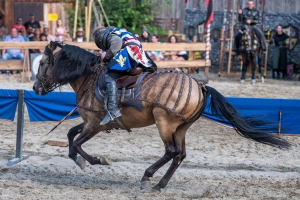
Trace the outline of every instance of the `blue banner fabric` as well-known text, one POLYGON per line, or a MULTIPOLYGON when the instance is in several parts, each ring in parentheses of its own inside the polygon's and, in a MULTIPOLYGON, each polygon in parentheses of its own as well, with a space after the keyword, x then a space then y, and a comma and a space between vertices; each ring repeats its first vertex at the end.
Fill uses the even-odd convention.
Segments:
MULTIPOLYGON (((300 114, 299 116, 300 108, 300 99, 276 99, 254 98, 230 97, 226 97, 227 101, 235 107, 242 116, 246 116, 253 115, 260 119, 269 121, 274 123, 270 132, 274 133, 278 133, 278 128, 280 121, 280 111, 281 113, 281 125, 282 129, 281 130, 281 134, 300 134, 300 114)), ((227 126, 231 126, 227 120, 218 118, 212 114, 210 109, 208 105, 210 104, 210 99, 209 97, 206 107, 204 111, 203 116, 207 118, 227 126)))
MULTIPOLYGON (((76 94, 73 92, 51 92, 44 96, 37 95, 32 91, 25 91, 24 94, 25 101, 28 111, 30 122, 35 122, 56 121, 60 121, 64 117, 71 111, 76 107, 76 94)), ((80 116, 77 110, 67 119, 72 119, 76 118, 80 116)))
POLYGON ((16 90, 11 90, 1 89, 0 92, 0 119, 10 120, 13 121, 14 119, 18 101, 18 94, 16 90))

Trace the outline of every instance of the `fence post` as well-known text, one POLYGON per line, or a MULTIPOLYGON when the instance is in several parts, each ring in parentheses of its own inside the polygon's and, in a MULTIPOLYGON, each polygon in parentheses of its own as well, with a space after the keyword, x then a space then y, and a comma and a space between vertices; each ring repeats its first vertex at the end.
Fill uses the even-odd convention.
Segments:
POLYGON ((30 156, 26 155, 22 155, 22 150, 23 136, 24 118, 24 90, 17 90, 18 94, 18 109, 17 124, 17 128, 16 147, 16 154, 12 159, 8 161, 8 166, 10 166, 28 158, 30 156))

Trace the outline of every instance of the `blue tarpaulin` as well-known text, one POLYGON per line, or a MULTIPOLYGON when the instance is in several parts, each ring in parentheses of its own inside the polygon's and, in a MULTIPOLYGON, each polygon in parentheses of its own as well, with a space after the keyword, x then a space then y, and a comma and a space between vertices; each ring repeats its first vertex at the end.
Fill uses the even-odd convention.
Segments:
POLYGON ((7 90, 4 89, 0 90, 0 119, 10 120, 13 121, 14 119, 18 101, 18 94, 16 90, 7 90))
MULTIPOLYGON (((244 116, 253 115, 258 116, 262 119, 274 122, 274 129, 270 131, 276 133, 278 132, 278 126, 280 122, 280 112, 282 113, 281 124, 282 127, 281 134, 300 134, 300 99, 276 99, 254 98, 230 97, 225 98, 244 116)), ((28 110, 29 116, 31 122, 59 121, 69 113, 73 109, 76 107, 76 96, 74 92, 52 92, 44 96, 37 95, 32 91, 25 91, 24 96, 25 102, 28 110)), ((14 120, 15 113, 17 105, 17 90, 0 90, 0 118, 3 119, 14 120)), ((214 121, 230 126, 226 120, 218 118, 212 115, 210 109, 206 105, 203 116, 214 121)), ((68 118, 71 119, 79 117, 79 113, 76 111, 68 118)), ((210 99, 209 97, 207 105, 210 103, 210 99)))
MULTIPOLYGON (((32 91, 25 91, 24 95, 25 101, 28 111, 30 122, 35 122, 56 121, 60 121, 64 117, 72 110, 76 107, 76 96, 74 92, 51 92, 44 96, 37 95, 32 91)), ((67 119, 71 119, 79 117, 78 111, 76 111, 67 119)))
MULTIPOLYGON (((258 116, 260 119, 272 122, 274 123, 274 129, 269 131, 277 134, 278 130, 277 126, 280 122, 280 111, 282 115, 281 122, 282 131, 281 129, 281 134, 300 134, 300 99, 276 99, 254 98, 230 97, 226 97, 227 101, 235 107, 239 112, 243 116, 247 116, 251 115, 258 116)), ((211 111, 208 106, 210 103, 210 99, 209 97, 207 105, 204 111, 203 116, 214 121, 221 123, 225 125, 230 126, 226 120, 220 119, 212 115, 211 111)))

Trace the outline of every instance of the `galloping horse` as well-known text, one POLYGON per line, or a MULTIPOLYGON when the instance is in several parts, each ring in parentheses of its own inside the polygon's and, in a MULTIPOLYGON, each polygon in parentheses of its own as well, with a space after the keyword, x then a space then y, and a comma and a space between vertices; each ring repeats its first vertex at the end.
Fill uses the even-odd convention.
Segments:
MULTIPOLYGON (((267 124, 253 117, 242 117, 233 106, 229 104, 223 96, 213 88, 203 85, 188 75, 176 70, 159 70, 146 76, 142 83, 136 86, 141 88, 139 98, 134 101, 141 101, 143 109, 139 110, 130 106, 122 106, 122 118, 124 125, 128 128, 139 128, 151 125, 155 123, 165 147, 165 154, 155 163, 146 169, 141 181, 141 190, 150 186, 150 179, 158 169, 171 160, 173 160, 169 168, 158 184, 151 188, 151 192, 157 192, 166 187, 168 182, 186 156, 185 141, 185 136, 188 129, 201 115, 207 103, 207 99, 211 96, 211 109, 214 115, 227 119, 232 125, 238 134, 248 139, 279 148, 287 149, 290 147, 290 143, 280 137, 267 133, 263 126, 267 124)), ((56 42, 51 42, 45 49, 44 54, 41 60, 36 80, 32 89, 38 94, 45 95, 57 87, 69 83, 76 93, 77 103, 78 110, 84 122, 70 129, 68 133, 69 147, 69 157, 74 160, 78 166, 84 169, 86 159, 91 165, 100 164, 108 164, 104 157, 97 158, 86 153, 82 148, 82 144, 92 138, 101 131, 112 129, 112 125, 108 124, 101 126, 99 124, 105 115, 106 111, 104 105, 95 98, 94 89, 95 79, 104 72, 105 67, 100 58, 78 47, 56 42), (78 134, 80 134, 76 140, 73 138, 78 134)))
POLYGON ((252 79, 251 83, 254 85, 256 82, 256 78, 255 74, 257 58, 258 58, 258 62, 260 77, 261 75, 262 82, 264 82, 264 78, 262 75, 261 65, 262 57, 262 49, 259 40, 254 31, 252 26, 247 25, 243 25, 242 30, 242 38, 240 42, 241 42, 240 49, 242 57, 243 64, 242 69, 241 84, 243 84, 245 80, 246 76, 247 68, 250 68, 252 71, 252 79))

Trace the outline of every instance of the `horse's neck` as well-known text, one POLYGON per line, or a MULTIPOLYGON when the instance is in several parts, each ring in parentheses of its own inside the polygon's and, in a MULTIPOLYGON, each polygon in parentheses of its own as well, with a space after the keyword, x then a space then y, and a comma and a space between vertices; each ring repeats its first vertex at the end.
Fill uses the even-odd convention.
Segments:
POLYGON ((78 93, 80 89, 81 88, 83 87, 83 83, 86 79, 86 76, 89 76, 87 75, 85 75, 81 77, 74 81, 70 83, 69 83, 72 88, 76 94, 77 93, 78 93))

